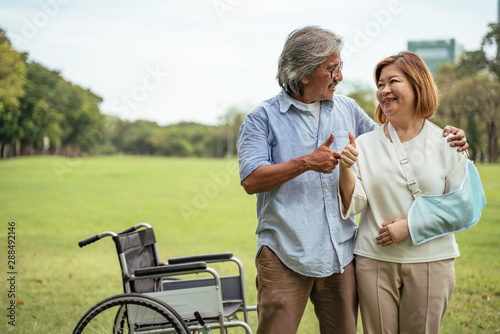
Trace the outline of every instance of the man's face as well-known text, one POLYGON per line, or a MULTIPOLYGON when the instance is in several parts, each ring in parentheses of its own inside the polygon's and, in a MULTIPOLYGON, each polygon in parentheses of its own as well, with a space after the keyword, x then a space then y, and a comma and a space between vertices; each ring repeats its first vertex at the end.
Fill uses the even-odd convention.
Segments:
POLYGON ((333 78, 330 70, 332 70, 335 66, 339 66, 341 61, 340 54, 338 53, 334 53, 323 63, 316 69, 312 76, 302 79, 303 87, 303 94, 302 98, 304 103, 311 103, 316 101, 327 100, 332 98, 334 94, 336 85, 343 79, 342 71, 340 69, 337 75, 333 78))

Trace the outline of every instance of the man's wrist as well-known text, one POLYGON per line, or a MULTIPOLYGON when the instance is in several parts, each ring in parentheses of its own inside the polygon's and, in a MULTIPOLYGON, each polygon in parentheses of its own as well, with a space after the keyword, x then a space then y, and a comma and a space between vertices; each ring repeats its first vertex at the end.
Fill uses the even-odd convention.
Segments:
POLYGON ((302 173, 313 169, 313 165, 308 158, 309 156, 309 154, 303 156, 291 159, 292 162, 297 166, 297 170, 302 173))

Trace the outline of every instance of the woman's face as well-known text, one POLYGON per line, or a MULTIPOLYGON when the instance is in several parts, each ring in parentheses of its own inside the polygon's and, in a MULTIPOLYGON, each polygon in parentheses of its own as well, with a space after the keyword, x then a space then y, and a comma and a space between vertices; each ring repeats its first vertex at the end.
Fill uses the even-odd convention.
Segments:
POLYGON ((412 85, 404 72, 396 64, 391 64, 384 67, 381 72, 379 80, 377 84, 378 88, 376 95, 382 111, 386 116, 389 121, 391 117, 414 117, 416 108, 416 95, 412 85))

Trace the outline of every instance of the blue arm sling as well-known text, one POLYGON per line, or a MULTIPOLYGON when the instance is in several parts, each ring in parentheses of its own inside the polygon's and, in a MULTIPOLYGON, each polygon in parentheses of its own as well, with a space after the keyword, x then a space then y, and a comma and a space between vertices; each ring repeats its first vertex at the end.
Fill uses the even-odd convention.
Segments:
POLYGON ((472 161, 467 160, 466 171, 459 188, 449 193, 434 195, 422 195, 419 189, 412 170, 405 152, 399 140, 397 133, 390 123, 388 125, 389 132, 395 148, 399 156, 400 160, 409 188, 412 193, 414 200, 407 214, 407 220, 411 238, 414 245, 418 245, 436 238, 449 234, 466 230, 472 227, 477 223, 486 204, 486 200, 481 180, 478 172, 472 161))

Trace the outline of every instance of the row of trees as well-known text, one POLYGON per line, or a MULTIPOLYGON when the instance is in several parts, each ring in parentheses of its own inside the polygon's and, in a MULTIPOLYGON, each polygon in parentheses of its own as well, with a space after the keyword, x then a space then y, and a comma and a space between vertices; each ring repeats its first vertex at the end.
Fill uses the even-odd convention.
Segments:
MULTIPOLYGON (((142 121, 129 122, 116 117, 103 115, 98 106, 103 100, 91 91, 68 82, 56 71, 50 70, 35 62, 29 61, 27 54, 14 51, 4 32, 0 28, 0 156, 36 154, 52 154, 72 156, 84 154, 114 154, 118 153, 175 156, 220 157, 236 155, 236 140, 239 128, 251 106, 229 108, 219 119, 219 125, 213 126, 190 122, 161 126, 154 122, 142 121)), ((498 155, 498 133, 497 126, 500 113, 500 51, 493 57, 488 57, 486 49, 491 45, 500 46, 500 24, 491 24, 489 33, 485 36, 480 50, 469 52, 456 64, 445 64, 440 67, 435 78, 440 91, 441 104, 433 120, 440 125, 450 124, 465 129, 470 147, 471 158, 496 162, 498 155)), ((358 84, 346 84, 344 93, 355 99, 362 108, 372 116, 376 106, 374 89, 358 84)))
MULTIPOLYGON (((107 116, 103 124, 107 134, 103 145, 99 146, 99 152, 103 154, 111 154, 122 153, 127 154, 172 156, 219 157, 232 156, 237 152, 234 143, 240 123, 225 123, 219 126, 214 126, 191 122, 182 122, 162 127, 154 122, 142 121, 128 122, 114 116, 107 116)), ((245 115, 239 112, 236 117, 241 118, 245 115)), ((225 116, 230 116, 229 112, 225 116)))
POLYGON ((67 81, 56 71, 52 71, 37 63, 28 60, 28 55, 14 50, 4 31, 0 29, 0 156, 42 153, 49 150, 56 154, 76 155, 80 152, 90 152, 94 145, 88 145, 87 135, 97 130, 102 126, 104 118, 99 109, 100 97, 88 90, 67 81))
POLYGON ((125 121, 117 117, 103 115, 99 108, 102 98, 90 91, 65 80, 58 71, 50 70, 38 63, 29 60, 27 54, 15 51, 4 31, 0 27, 0 157, 39 154, 52 154, 70 156, 86 154, 112 154, 117 153, 178 156, 219 157, 236 154, 235 142, 239 127, 246 112, 234 107, 229 109, 219 120, 221 126, 211 126, 190 122, 186 122, 162 127, 155 123, 141 120, 133 122, 125 121))

